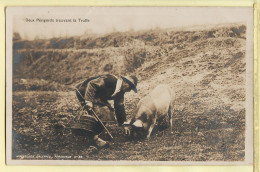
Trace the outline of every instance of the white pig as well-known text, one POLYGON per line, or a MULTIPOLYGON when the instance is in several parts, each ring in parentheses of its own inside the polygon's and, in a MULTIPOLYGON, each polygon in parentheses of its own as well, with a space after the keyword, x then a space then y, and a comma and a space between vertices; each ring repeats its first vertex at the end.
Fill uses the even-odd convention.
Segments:
POLYGON ((149 139, 157 120, 162 118, 166 116, 168 113, 171 130, 172 130, 172 112, 173 100, 174 96, 169 86, 164 84, 161 84, 154 88, 150 94, 140 100, 137 106, 137 112, 135 117, 134 117, 129 121, 124 124, 126 124, 125 131, 126 134, 130 134, 130 131, 129 126, 131 126, 133 130, 135 130, 147 132, 147 134, 146 138, 149 139))

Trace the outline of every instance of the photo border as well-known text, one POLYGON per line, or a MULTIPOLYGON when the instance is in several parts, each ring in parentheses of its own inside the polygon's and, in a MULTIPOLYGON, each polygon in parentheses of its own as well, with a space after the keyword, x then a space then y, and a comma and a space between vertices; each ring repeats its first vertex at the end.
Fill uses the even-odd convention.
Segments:
POLYGON ((258 69, 259 62, 257 57, 259 56, 259 46, 260 37, 258 33, 259 29, 260 9, 260 3, 256 3, 254 4, 252 0, 242 0, 236 1, 232 0, 220 1, 216 0, 200 1, 177 1, 158 0, 154 1, 138 0, 118 0, 114 1, 110 0, 91 1, 75 0, 71 1, 67 0, 66 1, 52 0, 42 0, 34 1, 30 0, 22 2, 18 0, 0 0, 0 7, 1 12, 0 17, 0 49, 0 91, 1 95, 0 104, 1 115, 0 134, 0 171, 33 171, 38 170, 39 172, 48 170, 59 171, 68 171, 75 170, 73 171, 90 170, 123 171, 145 171, 143 170, 156 171, 160 170, 167 171, 171 171, 175 170, 182 171, 223 171, 225 172, 230 170, 239 172, 246 171, 259 171, 259 132, 259 67, 258 69), (238 166, 234 165, 230 166, 110 166, 45 166, 20 166, 6 165, 5 160, 6 155, 5 144, 5 78, 5 8, 8 6, 235 6, 240 7, 244 6, 251 7, 254 5, 254 165, 238 166))

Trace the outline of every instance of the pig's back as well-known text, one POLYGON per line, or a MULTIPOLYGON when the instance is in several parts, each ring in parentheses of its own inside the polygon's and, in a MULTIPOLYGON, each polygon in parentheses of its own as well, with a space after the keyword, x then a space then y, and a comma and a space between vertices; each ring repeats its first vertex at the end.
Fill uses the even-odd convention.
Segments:
POLYGON ((154 110, 155 111, 156 111, 156 107, 154 103, 154 102, 150 96, 145 96, 147 97, 142 98, 139 102, 137 106, 137 113, 136 118, 139 118, 143 113, 148 114, 152 114, 154 110))
POLYGON ((153 90, 150 94, 151 97, 156 107, 158 116, 167 114, 169 106, 170 105, 173 98, 172 95, 173 97, 171 90, 169 86, 165 84, 160 84, 162 85, 159 85, 155 88, 153 90))

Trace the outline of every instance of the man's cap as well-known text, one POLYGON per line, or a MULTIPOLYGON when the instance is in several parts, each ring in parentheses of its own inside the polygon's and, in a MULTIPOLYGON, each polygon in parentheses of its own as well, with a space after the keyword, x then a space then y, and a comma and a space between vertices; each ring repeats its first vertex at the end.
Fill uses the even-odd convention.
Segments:
POLYGON ((136 93, 137 93, 137 88, 136 88, 138 80, 136 76, 121 76, 121 78, 125 81, 131 86, 133 91, 136 93))

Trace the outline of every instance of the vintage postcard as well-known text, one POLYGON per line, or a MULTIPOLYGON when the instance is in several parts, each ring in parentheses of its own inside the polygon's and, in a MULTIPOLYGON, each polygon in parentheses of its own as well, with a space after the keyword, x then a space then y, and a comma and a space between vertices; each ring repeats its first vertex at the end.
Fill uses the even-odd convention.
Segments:
POLYGON ((6 155, 7 165, 137 165, 253 165, 253 7, 248 7, 6 7, 6 155))

